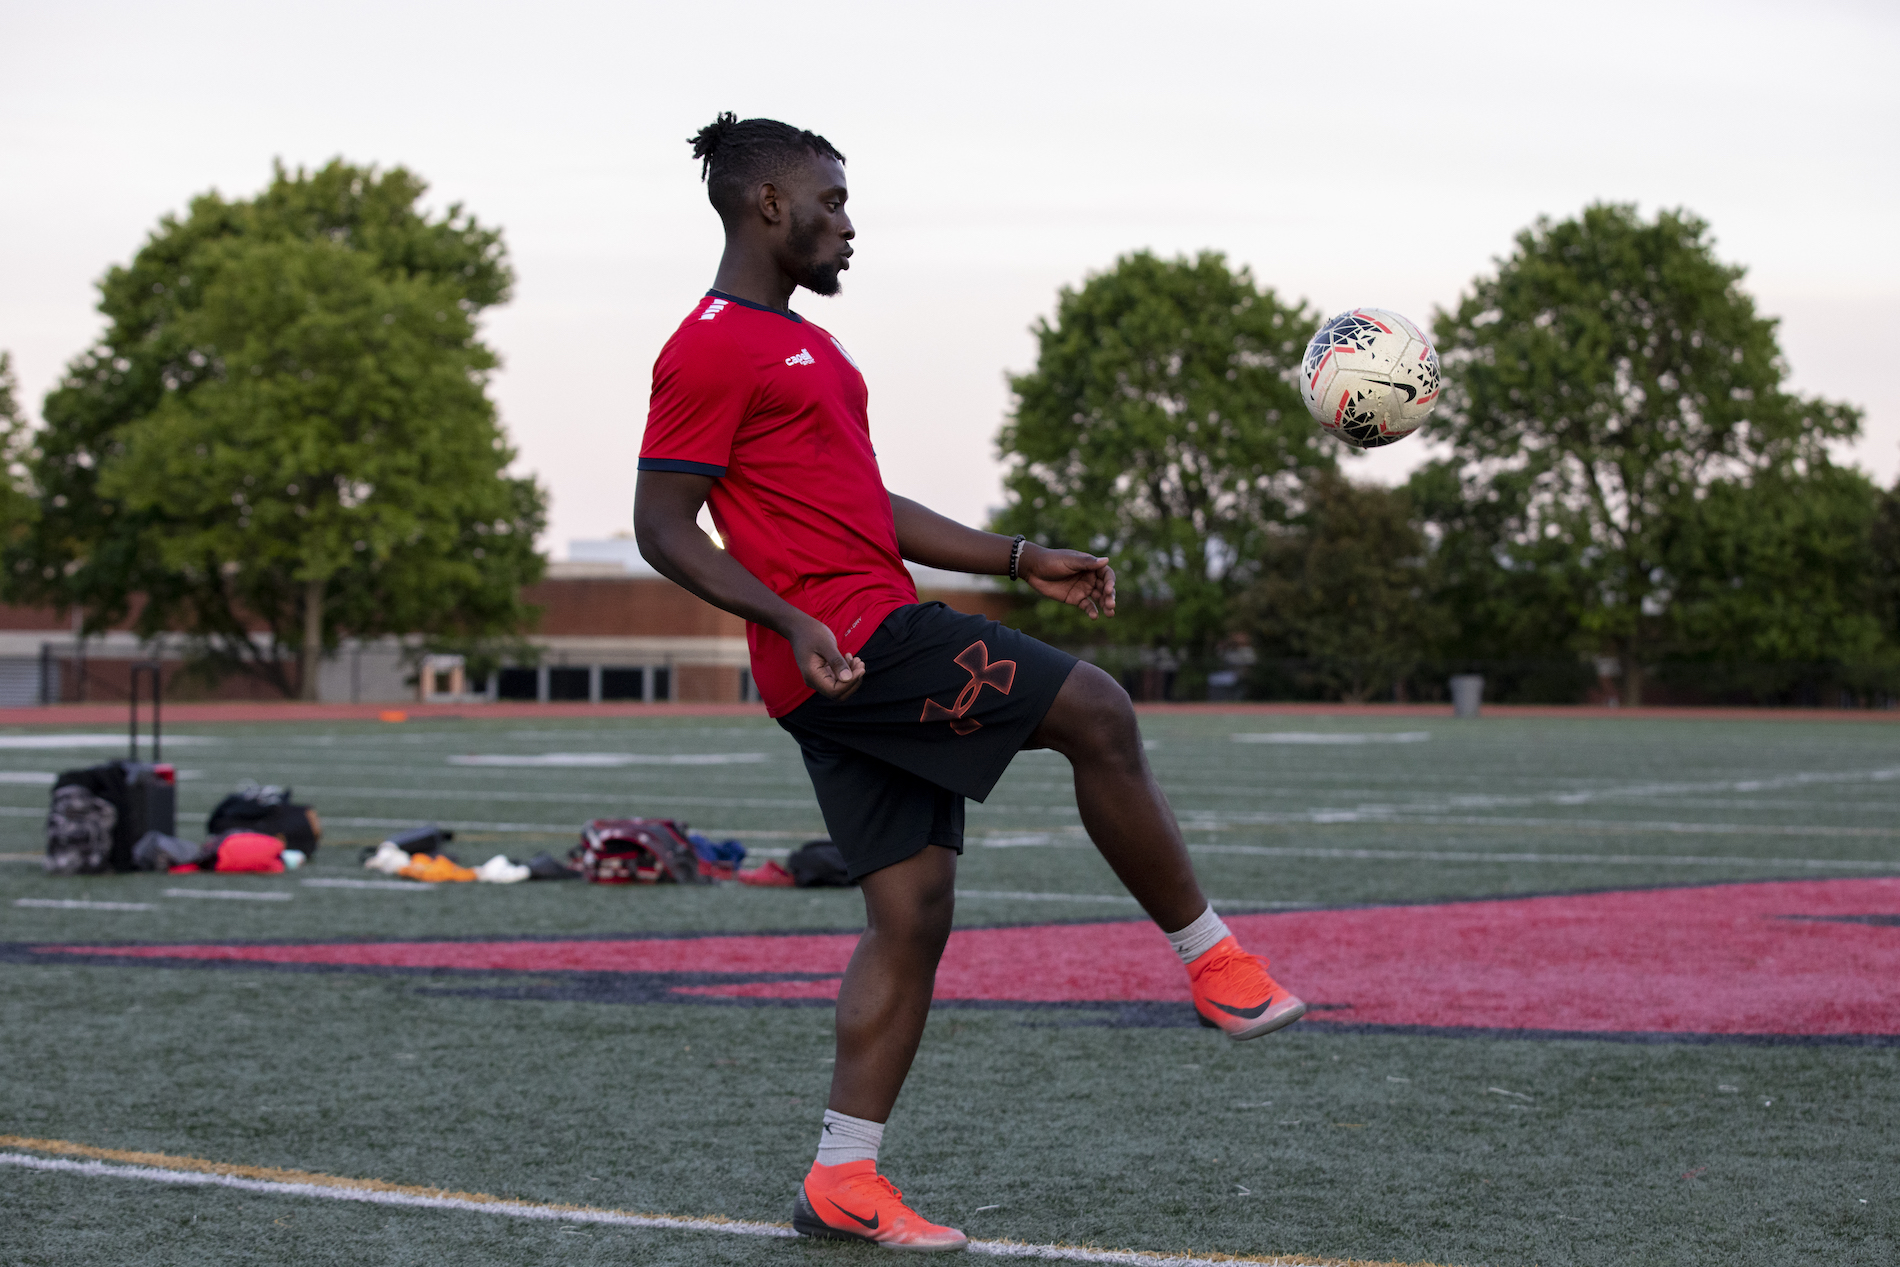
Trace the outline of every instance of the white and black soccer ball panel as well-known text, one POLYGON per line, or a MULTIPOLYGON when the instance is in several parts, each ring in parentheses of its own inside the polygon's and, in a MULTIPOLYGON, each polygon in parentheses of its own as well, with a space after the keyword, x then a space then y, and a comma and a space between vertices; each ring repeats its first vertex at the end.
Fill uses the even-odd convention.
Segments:
POLYGON ((1441 391, 1438 357, 1428 337, 1408 318, 1385 309, 1355 308, 1325 321, 1309 343, 1302 364, 1300 391, 1310 413, 1322 427, 1361 449, 1391 444, 1415 431, 1431 413, 1441 391))

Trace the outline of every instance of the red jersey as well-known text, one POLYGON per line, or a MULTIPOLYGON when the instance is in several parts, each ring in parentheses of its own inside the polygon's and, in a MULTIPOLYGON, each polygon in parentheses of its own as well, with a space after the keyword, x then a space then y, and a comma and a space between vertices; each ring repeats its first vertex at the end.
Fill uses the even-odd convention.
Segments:
MULTIPOLYGON (((654 365, 649 415, 638 464, 641 471, 685 472, 715 477, 707 504, 730 555, 787 602, 827 624, 845 654, 858 651, 894 608, 917 601, 915 586, 900 556, 891 508, 870 441, 865 380, 836 338, 800 317, 711 290, 669 339, 654 365)), ((771 716, 782 716, 811 697, 786 639, 757 625, 747 624, 753 678, 771 716)))

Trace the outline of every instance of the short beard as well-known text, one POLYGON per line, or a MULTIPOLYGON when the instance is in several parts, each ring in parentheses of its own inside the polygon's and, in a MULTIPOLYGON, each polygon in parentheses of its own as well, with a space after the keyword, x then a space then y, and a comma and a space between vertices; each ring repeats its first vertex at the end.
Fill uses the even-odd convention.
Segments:
POLYGON ((802 221, 794 210, 787 245, 794 262, 793 280, 800 286, 820 296, 836 296, 841 290, 839 264, 821 264, 815 259, 821 227, 819 220, 802 221))

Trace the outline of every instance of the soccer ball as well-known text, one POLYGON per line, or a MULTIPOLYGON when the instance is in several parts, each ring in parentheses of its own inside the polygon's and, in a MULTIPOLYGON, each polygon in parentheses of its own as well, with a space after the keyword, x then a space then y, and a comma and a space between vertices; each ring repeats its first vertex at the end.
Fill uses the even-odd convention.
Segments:
POLYGON ((1322 325, 1307 346, 1301 370, 1301 394, 1309 410, 1321 426, 1359 449, 1374 448, 1395 442, 1414 432, 1430 414, 1441 391, 1438 358, 1429 338, 1407 318, 1385 309, 1357 308, 1331 318, 1322 325))

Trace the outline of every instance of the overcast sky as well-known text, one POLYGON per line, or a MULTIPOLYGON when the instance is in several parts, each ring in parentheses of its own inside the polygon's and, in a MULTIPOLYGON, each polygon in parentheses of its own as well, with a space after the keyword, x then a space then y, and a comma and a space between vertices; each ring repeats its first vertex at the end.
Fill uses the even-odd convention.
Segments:
MULTIPOLYGON (((1056 292, 1132 249, 1224 251, 1282 293, 1326 311, 1377 304, 1429 321, 1540 215, 1569 216, 1594 199, 1691 209, 1712 223, 1722 257, 1745 265, 1761 310, 1778 316, 1795 386, 1863 406, 1866 437, 1846 455, 1890 484, 1900 472, 1900 242, 1900 5, 1829 0, 1795 4, 1107 4, 433 4, 0 3, 0 348, 11 349, 30 409, 101 327, 93 284, 111 263, 128 261, 159 218, 208 188, 245 198, 268 182, 271 161, 406 164, 432 183, 431 206, 458 201, 504 231, 521 279, 514 302, 490 315, 486 334, 506 361, 494 390, 522 461, 554 494, 548 548, 626 530, 652 358, 712 276, 721 238, 684 140, 721 110, 776 117, 823 133, 847 154, 858 249, 842 297, 793 301, 842 340, 868 376, 878 447, 890 487, 972 521, 1001 501, 993 436, 1010 403, 1003 375, 1032 365, 1031 322, 1052 309, 1056 292)), ((1429 429, 1353 468, 1370 479, 1397 480, 1429 451, 1429 429)))

